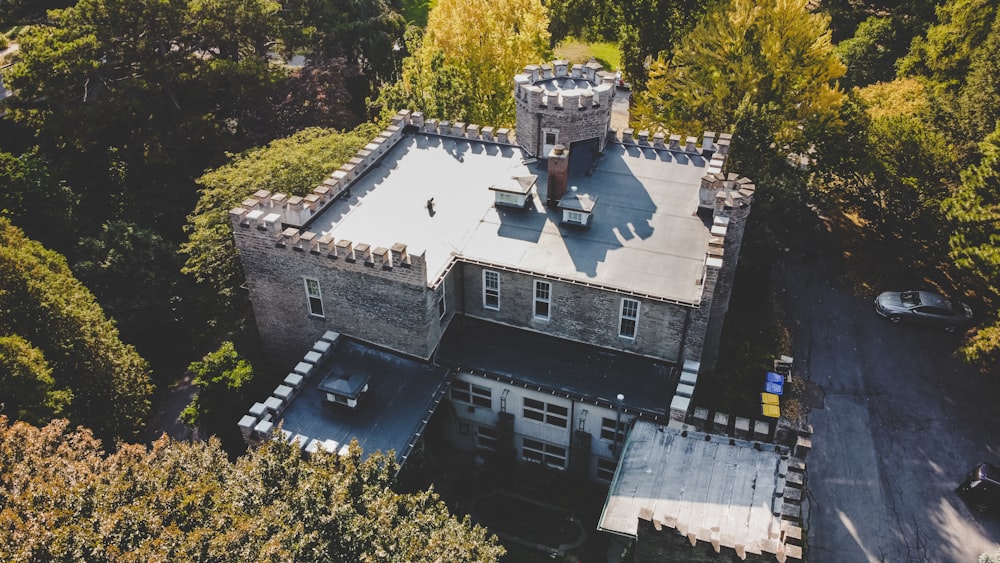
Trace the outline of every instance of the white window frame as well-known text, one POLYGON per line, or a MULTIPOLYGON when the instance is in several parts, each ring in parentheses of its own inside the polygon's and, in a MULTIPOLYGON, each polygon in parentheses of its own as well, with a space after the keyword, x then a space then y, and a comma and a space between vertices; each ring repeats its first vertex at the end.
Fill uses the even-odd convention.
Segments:
POLYGON ((565 210, 566 216, 565 221, 567 222, 579 224, 584 224, 584 215, 582 212, 569 210, 565 210))
POLYGON ((307 305, 310 317, 325 318, 324 306, 323 306, 321 286, 319 280, 314 278, 304 277, 304 286, 307 299, 307 305), (315 294, 310 286, 311 281, 315 286, 315 294))
MULTIPOLYGON (((600 438, 609 442, 614 442, 615 438, 617 419, 602 417, 601 425, 600 438)), ((623 444, 630 428, 629 422, 622 420, 620 426, 617 431, 619 444, 623 444)))
POLYGON ((569 414, 569 409, 561 405, 549 403, 528 397, 524 397, 522 404, 522 416, 527 419, 547 424, 561 428, 568 428, 569 414))
POLYGON ((534 280, 533 287, 533 292, 534 296, 533 303, 533 316, 535 319, 548 321, 551 317, 551 304, 552 286, 551 282, 540 280, 534 280), (540 306, 544 307, 544 314, 539 313, 540 306))
POLYGON ((446 294, 446 280, 442 280, 440 288, 440 294, 438 300, 438 304, 439 320, 444 319, 447 313, 446 294))
POLYGON ((492 392, 491 388, 479 385, 462 380, 457 379, 452 382, 450 396, 452 400, 461 402, 476 406, 492 409, 492 392))
POLYGON ((500 273, 492 270, 483 270, 483 305, 484 309, 495 310, 500 310, 500 273))
POLYGON ((595 477, 599 480, 610 482, 613 480, 618 464, 615 460, 597 457, 596 473, 595 477))
POLYGON ((490 451, 496 451, 496 447, 498 438, 498 431, 494 428, 483 426, 476 426, 476 432, 475 443, 478 448, 490 451))
POLYGON ((620 306, 619 325, 619 337, 634 340, 636 339, 641 305, 639 300, 628 298, 622 298, 620 306), (626 329, 630 326, 631 330, 626 329))
POLYGON ((555 469, 565 469, 567 458, 567 448, 563 446, 558 446, 527 437, 522 437, 521 458, 526 461, 544 464, 555 469))

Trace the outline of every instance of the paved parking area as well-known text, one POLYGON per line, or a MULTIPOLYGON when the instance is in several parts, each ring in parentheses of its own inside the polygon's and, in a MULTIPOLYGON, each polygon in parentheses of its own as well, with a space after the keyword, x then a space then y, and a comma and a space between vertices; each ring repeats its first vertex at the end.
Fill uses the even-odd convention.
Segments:
POLYGON ((808 458, 808 496, 804 511, 809 543, 808 559, 811 563, 881 561, 975 562, 980 553, 1000 551, 1000 515, 986 516, 971 510, 953 491, 968 469, 981 460, 1000 464, 1000 396, 995 375, 991 381, 964 365, 952 355, 960 337, 925 328, 892 325, 875 314, 870 303, 874 296, 856 296, 840 281, 835 263, 815 261, 784 266, 777 273, 776 285, 786 287, 786 303, 793 326, 793 350, 798 374, 807 378, 814 404, 808 420, 814 427, 813 448, 808 458))

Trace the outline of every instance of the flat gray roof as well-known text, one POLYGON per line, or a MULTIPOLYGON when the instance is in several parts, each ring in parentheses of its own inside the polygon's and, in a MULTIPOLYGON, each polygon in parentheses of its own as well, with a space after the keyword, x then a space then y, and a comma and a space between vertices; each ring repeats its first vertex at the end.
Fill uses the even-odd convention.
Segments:
POLYGON ((629 435, 598 526, 602 530, 636 537, 639 517, 653 522, 655 527, 673 528, 682 535, 695 534, 697 541, 718 541, 720 545, 732 548, 739 546, 751 553, 775 553, 779 546, 781 519, 773 513, 777 490, 784 490, 784 477, 779 476, 780 455, 769 445, 758 451, 748 442, 717 436, 710 437, 698 432, 685 432, 638 420, 629 435))
POLYGON ((424 252, 430 284, 436 280, 455 256, 613 288, 685 303, 700 303, 702 277, 709 237, 709 226, 696 214, 700 179, 708 169, 702 156, 611 143, 586 173, 570 173, 570 185, 598 200, 588 229, 560 226, 561 212, 543 207, 547 179, 546 160, 523 162, 527 155, 518 147, 410 132, 374 166, 352 184, 351 195, 335 201, 309 223, 310 230, 357 242, 389 248, 397 242, 406 244, 411 255, 424 252), (518 187, 517 177, 538 174, 536 193, 527 209, 494 208, 495 196, 490 186, 518 187))
POLYGON ((283 430, 321 440, 333 439, 343 446, 356 438, 365 453, 394 450, 398 461, 402 463, 443 396, 447 387, 449 370, 393 354, 341 336, 332 354, 316 367, 316 371, 305 382, 303 388, 286 409, 280 418, 283 430), (324 402, 325 393, 317 388, 327 375, 338 371, 369 376, 369 389, 355 411, 343 405, 329 405, 324 402))

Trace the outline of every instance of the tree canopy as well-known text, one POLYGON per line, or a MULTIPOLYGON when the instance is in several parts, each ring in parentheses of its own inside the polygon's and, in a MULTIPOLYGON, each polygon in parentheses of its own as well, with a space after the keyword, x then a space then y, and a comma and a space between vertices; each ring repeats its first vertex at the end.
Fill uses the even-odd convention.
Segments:
POLYGON ((364 459, 355 441, 346 456, 320 453, 305 460, 293 445, 270 441, 231 463, 216 441, 185 443, 162 438, 151 446, 125 445, 109 456, 86 429, 71 430, 65 420, 41 428, 0 418, 0 513, 0 559, 11 562, 65 560, 108 561, 356 561, 360 562, 423 561, 496 561, 505 552, 485 529, 450 515, 445 505, 432 490, 402 495, 391 490, 397 467, 392 454, 376 453, 364 459))
POLYGON ((15 403, 7 406, 15 412, 28 412, 35 421, 56 415, 65 415, 75 422, 93 428, 101 437, 129 437, 142 428, 149 413, 149 396, 152 390, 147 364, 132 347, 122 343, 113 322, 108 320, 90 292, 73 275, 62 256, 25 237, 23 233, 4 219, 0 219, 0 337, 6 338, 0 356, 0 380, 5 388, 26 386, 24 390, 4 396, 15 403))
POLYGON ((683 40, 672 57, 662 54, 651 65, 646 92, 637 95, 634 118, 643 128, 660 125, 696 134, 706 128, 716 131, 732 131, 741 112, 765 107, 777 119, 772 134, 779 151, 804 150, 806 135, 828 127, 837 121, 842 96, 835 81, 844 74, 845 68, 833 51, 825 17, 806 11, 806 0, 777 1, 732 0, 715 6, 683 40))
POLYGON ((389 110, 408 108, 425 112, 428 116, 497 126, 512 126, 514 119, 514 100, 511 93, 513 76, 522 71, 525 65, 546 61, 550 55, 547 10, 538 0, 478 0, 472 3, 461 0, 439 0, 430 13, 427 27, 423 34, 412 28, 407 34, 407 46, 412 54, 404 60, 401 80, 383 90, 377 101, 378 105, 389 110))

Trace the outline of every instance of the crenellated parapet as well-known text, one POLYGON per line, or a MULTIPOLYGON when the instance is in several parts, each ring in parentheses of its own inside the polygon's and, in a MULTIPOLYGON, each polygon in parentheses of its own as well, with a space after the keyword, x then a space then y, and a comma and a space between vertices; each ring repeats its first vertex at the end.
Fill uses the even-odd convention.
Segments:
POLYGON ((607 71, 597 62, 570 65, 567 61, 557 60, 550 63, 526 66, 523 72, 514 77, 514 96, 516 104, 516 122, 519 135, 517 142, 531 155, 544 158, 555 143, 567 146, 579 141, 598 140, 598 150, 603 151, 607 141, 613 103, 616 92, 615 86, 616 74, 607 71))
POLYGON ((698 138, 694 136, 685 136, 682 144, 682 135, 665 131, 657 131, 651 132, 647 129, 637 131, 632 128, 626 128, 622 133, 621 144, 643 147, 702 156, 709 159, 707 167, 709 173, 721 172, 726 158, 729 154, 732 137, 729 133, 720 134, 717 141, 715 132, 707 131, 703 133, 700 147, 698 143, 698 138))
POLYGON ((426 286, 427 278, 424 252, 416 254, 410 252, 406 244, 397 243, 388 248, 346 239, 336 239, 330 234, 321 234, 291 226, 282 226, 279 213, 271 212, 260 204, 271 199, 258 191, 259 198, 245 202, 243 207, 234 208, 229 213, 238 245, 241 250, 252 248, 257 251, 286 251, 293 254, 297 253, 315 259, 321 259, 327 266, 342 269, 355 269, 392 277, 416 285, 426 286), (259 203, 251 209, 245 204, 259 203))
POLYGON ((423 112, 406 110, 402 110, 397 113, 401 125, 407 125, 416 128, 419 132, 438 136, 507 145, 515 145, 515 131, 510 128, 498 128, 491 126, 482 126, 478 124, 469 124, 461 121, 439 120, 435 118, 426 118, 423 112))

